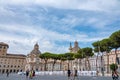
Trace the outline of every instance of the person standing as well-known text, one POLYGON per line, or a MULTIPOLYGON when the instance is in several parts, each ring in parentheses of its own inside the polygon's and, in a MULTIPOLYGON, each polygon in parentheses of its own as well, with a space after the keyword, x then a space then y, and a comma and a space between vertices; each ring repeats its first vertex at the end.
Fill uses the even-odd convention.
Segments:
POLYGON ((33 73, 32 69, 29 73, 29 78, 32 79, 33 77, 33 73))
POLYGON ((77 80, 75 79, 79 80, 78 77, 78 73, 76 68, 74 68, 73 75, 73 80, 77 80))
POLYGON ((35 75, 35 70, 33 70, 33 78, 35 75))
POLYGON ((29 74, 29 70, 27 70, 26 73, 26 78, 28 78, 29 74))
POLYGON ((7 78, 9 75, 9 71, 7 71, 7 78))

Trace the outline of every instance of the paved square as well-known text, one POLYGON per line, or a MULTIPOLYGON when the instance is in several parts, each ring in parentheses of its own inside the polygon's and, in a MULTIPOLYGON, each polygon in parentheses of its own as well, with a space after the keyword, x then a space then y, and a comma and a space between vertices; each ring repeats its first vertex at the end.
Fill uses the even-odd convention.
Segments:
MULTIPOLYGON (((58 76, 60 75, 45 75, 39 76, 41 75, 37 76, 36 76, 32 79, 26 78, 26 76, 25 75, 11 74, 10 74, 8 78, 6 75, 7 74, 0 74, 0 80, 68 80, 67 76, 63 75, 58 76)), ((101 76, 97 77, 83 76, 79 76, 79 80, 112 80, 112 78, 110 77, 99 77, 101 76)))

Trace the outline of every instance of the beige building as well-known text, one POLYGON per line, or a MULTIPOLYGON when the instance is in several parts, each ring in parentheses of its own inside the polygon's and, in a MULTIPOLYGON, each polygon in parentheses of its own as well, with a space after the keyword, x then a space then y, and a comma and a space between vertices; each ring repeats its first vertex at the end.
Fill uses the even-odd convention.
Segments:
MULTIPOLYGON (((109 65, 113 63, 116 63, 115 60, 116 62, 116 58, 115 51, 111 51, 111 52, 106 54, 105 52, 104 57, 104 62, 105 72, 107 72, 107 64, 109 64, 109 65)), ((117 51, 118 57, 119 63, 120 61, 120 50, 117 51)), ((120 71, 120 64, 118 64, 118 71, 120 71)), ((110 73, 110 67, 108 65, 108 70, 110 73)))
POLYGON ((26 56, 22 54, 11 54, 7 53, 7 51, 9 47, 9 45, 5 43, 1 42, 0 43, 0 73, 13 72, 24 71, 25 69, 24 65, 26 64, 26 59, 25 61, 26 56))
POLYGON ((26 63, 25 67, 26 71, 27 69, 31 70, 32 69, 37 71, 42 70, 42 63, 40 62, 42 62, 40 58, 39 57, 41 53, 39 50, 39 45, 37 43, 34 45, 34 49, 28 54, 26 58, 26 63))
MULTIPOLYGON (((34 46, 33 50, 27 55, 26 60, 25 70, 28 70, 26 69, 31 70, 32 69, 38 71, 44 71, 45 63, 45 61, 39 57, 41 54, 40 50, 39 49, 39 45, 36 43, 34 46)), ((46 65, 48 71, 51 71, 53 69, 53 65, 54 61, 53 59, 49 59, 46 65)), ((54 70, 60 70, 60 67, 62 67, 62 71, 64 69, 63 66, 65 65, 60 66, 60 61, 58 60, 55 65, 54 70)))
MULTIPOLYGON (((1 42, 0 43, 0 73, 6 73, 7 71, 12 72, 24 71, 28 69, 30 70, 33 69, 37 71, 44 71, 44 67, 45 63, 44 60, 43 60, 40 58, 39 57, 41 53, 39 49, 39 45, 37 43, 35 44, 33 49, 27 56, 22 54, 13 54, 7 53, 7 51, 9 47, 9 45, 5 43, 1 42)), ((84 71, 86 66, 85 65, 85 59, 79 60, 76 59, 72 61, 65 61, 61 63, 60 59, 59 61, 58 59, 55 65, 54 70, 66 70, 68 69, 68 65, 69 63, 69 67, 71 70, 75 67, 79 70, 84 71)), ((107 70, 107 62, 109 59, 109 64, 115 63, 115 53, 116 52, 112 51, 107 55, 106 52, 103 56, 103 66, 105 71, 104 71, 106 74, 107 70)), ((101 72, 101 56, 99 56, 97 61, 96 63, 96 58, 98 57, 94 56, 90 58, 89 57, 90 67, 91 65, 91 70, 99 70, 97 71, 101 72), (97 68, 96 66, 97 63, 97 68)), ((73 48, 71 44, 70 45, 70 49, 69 47, 70 52, 75 53, 80 49, 78 45, 78 43, 79 42, 75 41, 74 46, 73 48)), ((54 63, 53 59, 49 59, 47 65, 47 70, 51 71, 53 67, 52 67, 53 65, 53 61, 54 63)), ((119 61, 120 59, 120 50, 117 51, 118 57, 119 61)), ((120 71, 120 65, 118 65, 118 71, 120 71)), ((110 71, 110 66, 109 68, 109 73, 110 71)))
POLYGON ((74 42, 74 46, 73 48, 70 42, 70 47, 69 48, 70 52, 75 53, 77 53, 80 48, 77 41, 74 42))

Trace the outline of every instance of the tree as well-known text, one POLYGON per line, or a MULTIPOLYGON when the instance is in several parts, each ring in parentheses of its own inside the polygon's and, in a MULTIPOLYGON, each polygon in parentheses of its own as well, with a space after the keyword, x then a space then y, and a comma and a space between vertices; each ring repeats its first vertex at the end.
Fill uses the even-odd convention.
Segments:
POLYGON ((62 63, 66 60, 68 59, 66 57, 65 59, 65 54, 58 54, 58 58, 60 61, 60 70, 62 70, 62 63))
POLYGON ((53 59, 53 63, 52 72, 54 69, 55 63, 57 62, 58 58, 58 54, 51 54, 51 58, 53 59))
POLYGON ((98 55, 101 55, 101 72, 103 77, 104 75, 104 70, 103 57, 103 52, 105 52, 107 50, 108 46, 104 44, 107 44, 106 42, 108 41, 106 40, 100 40, 102 41, 97 41, 92 44, 94 47, 94 51, 97 52, 96 65, 96 71, 98 71, 97 67, 98 69, 98 64, 97 66, 98 62, 98 55))
POLYGON ((97 41, 93 43, 92 44, 94 48, 94 52, 97 53, 96 64, 96 71, 98 71, 98 63, 97 65, 98 61, 98 56, 100 53, 99 54, 100 48, 100 43, 101 42, 97 41))
POLYGON ((94 55, 93 51, 92 53, 92 48, 88 47, 84 48, 82 50, 85 55, 86 59, 87 62, 84 63, 87 63, 88 61, 88 69, 86 64, 86 69, 89 70, 91 70, 90 63, 88 58, 94 55))
POLYGON ((68 61, 68 69, 70 69, 69 66, 69 61, 74 60, 74 54, 72 53, 65 53, 65 57, 68 61))
POLYGON ((118 69, 118 65, 113 63, 114 64, 110 64, 110 68, 112 71, 116 71, 118 69))
POLYGON ((50 52, 46 52, 42 54, 41 53, 40 58, 44 60, 45 64, 44 65, 44 70, 47 71, 47 66, 46 66, 49 58, 50 60, 51 57, 51 53, 50 52))
MULTIPOLYGON (((79 49, 77 53, 75 54, 74 55, 75 58, 79 60, 79 67, 82 65, 81 62, 82 64, 81 59, 85 58, 85 55, 82 51, 82 49, 79 49)), ((78 69, 81 70, 81 68, 78 69)))
POLYGON ((109 73, 109 52, 110 52, 112 48, 111 47, 111 40, 108 38, 106 38, 102 40, 101 39, 100 44, 102 48, 102 52, 106 52, 107 58, 107 73, 109 73))
MULTIPOLYGON (((81 59, 83 59, 85 56, 86 55, 82 53, 82 49, 81 49, 77 52, 79 53, 74 54, 74 56, 78 61, 79 59, 79 67, 82 65, 81 62, 82 64, 81 59)), ((81 68, 78 69, 81 71, 81 68)))
POLYGON ((112 43, 111 47, 114 49, 115 49, 115 50, 116 60, 115 58, 116 63, 118 63, 119 64, 117 52, 117 50, 120 46, 120 30, 119 30, 115 32, 110 35, 110 39, 112 43))

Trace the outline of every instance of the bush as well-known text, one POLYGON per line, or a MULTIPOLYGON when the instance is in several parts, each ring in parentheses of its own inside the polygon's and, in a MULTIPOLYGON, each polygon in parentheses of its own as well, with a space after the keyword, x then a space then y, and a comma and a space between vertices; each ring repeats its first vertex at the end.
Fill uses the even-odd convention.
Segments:
POLYGON ((116 71, 118 69, 118 65, 113 63, 114 64, 110 64, 110 68, 112 71, 116 71))

